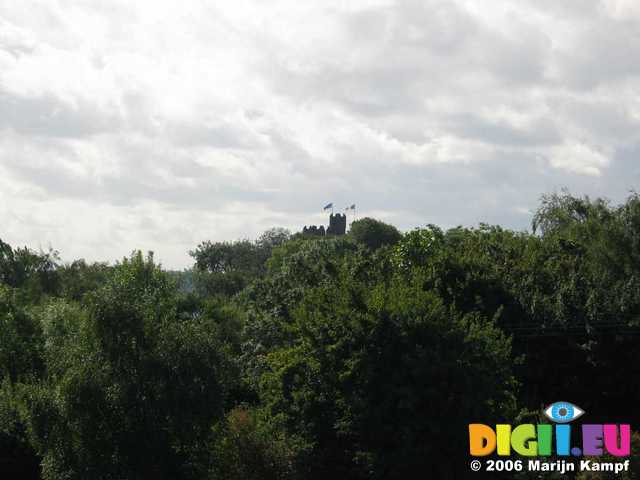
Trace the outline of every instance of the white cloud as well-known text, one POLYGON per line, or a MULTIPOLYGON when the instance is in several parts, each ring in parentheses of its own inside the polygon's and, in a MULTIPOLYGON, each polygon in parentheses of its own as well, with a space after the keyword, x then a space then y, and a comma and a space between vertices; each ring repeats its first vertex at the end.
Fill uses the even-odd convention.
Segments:
POLYGON ((584 144, 572 142, 553 148, 550 157, 550 163, 552 167, 562 169, 572 173, 595 176, 601 176, 604 170, 609 164, 609 160, 606 156, 594 149, 584 144))
POLYGON ((134 248, 153 249, 170 268, 188 265, 187 251, 206 237, 216 240, 252 236, 274 224, 296 228, 322 219, 317 209, 329 201, 358 204, 362 212, 375 212, 405 228, 431 222, 453 225, 487 220, 523 229, 540 194, 566 185, 579 192, 620 198, 639 181, 632 157, 639 148, 640 17, 636 2, 617 0, 533 0, 482 2, 463 0, 393 0, 304 2, 239 0, 231 3, 109 0, 105 2, 25 0, 0 4, 0 238, 18 244, 51 245, 62 250, 63 258, 114 259, 134 248))

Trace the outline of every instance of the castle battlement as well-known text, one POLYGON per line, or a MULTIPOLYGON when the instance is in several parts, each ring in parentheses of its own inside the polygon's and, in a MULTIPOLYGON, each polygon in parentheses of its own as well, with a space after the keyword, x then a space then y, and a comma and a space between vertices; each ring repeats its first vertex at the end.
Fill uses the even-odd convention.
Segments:
POLYGON ((326 228, 322 225, 318 227, 314 225, 310 226, 304 226, 302 231, 303 235, 314 236, 326 236, 331 235, 338 236, 346 234, 346 227, 347 223, 346 214, 337 213, 335 214, 331 213, 329 217, 329 226, 326 228))

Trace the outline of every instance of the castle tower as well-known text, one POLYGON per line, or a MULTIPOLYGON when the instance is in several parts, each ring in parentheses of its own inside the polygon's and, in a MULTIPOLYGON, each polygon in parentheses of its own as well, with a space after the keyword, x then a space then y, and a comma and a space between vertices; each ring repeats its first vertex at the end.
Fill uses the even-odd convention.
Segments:
POLYGON ((332 213, 329 218, 329 226, 326 231, 327 235, 345 235, 346 231, 346 214, 334 214, 332 213))

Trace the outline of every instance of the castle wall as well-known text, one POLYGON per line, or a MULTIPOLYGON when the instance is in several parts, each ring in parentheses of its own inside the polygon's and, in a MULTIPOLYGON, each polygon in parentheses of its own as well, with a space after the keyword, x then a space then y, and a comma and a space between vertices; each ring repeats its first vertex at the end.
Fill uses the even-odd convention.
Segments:
POLYGON ((320 236, 333 235, 338 236, 346 234, 346 224, 347 226, 346 214, 339 214, 331 214, 329 218, 329 226, 325 229, 324 225, 319 226, 314 225, 310 226, 304 226, 302 231, 303 235, 316 236, 320 236))

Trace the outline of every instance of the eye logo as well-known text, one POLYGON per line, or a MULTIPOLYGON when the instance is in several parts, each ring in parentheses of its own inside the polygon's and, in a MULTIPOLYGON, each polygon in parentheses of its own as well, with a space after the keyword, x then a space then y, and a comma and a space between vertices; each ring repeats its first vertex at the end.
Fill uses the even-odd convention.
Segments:
POLYGON ((556 423, 568 423, 582 416, 586 412, 577 406, 569 402, 563 401, 558 401, 545 408, 544 413, 549 419, 556 423))

